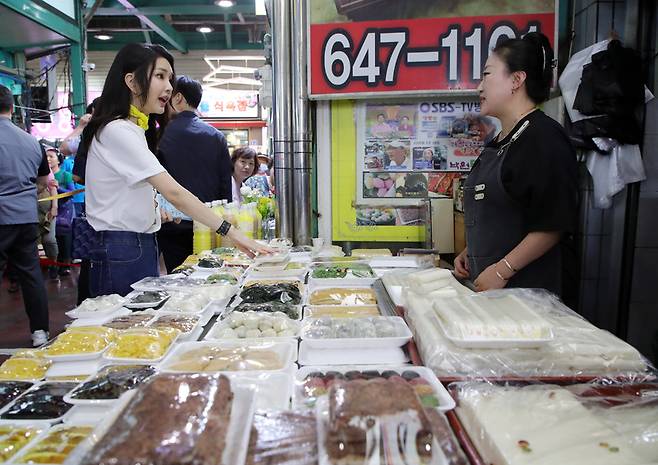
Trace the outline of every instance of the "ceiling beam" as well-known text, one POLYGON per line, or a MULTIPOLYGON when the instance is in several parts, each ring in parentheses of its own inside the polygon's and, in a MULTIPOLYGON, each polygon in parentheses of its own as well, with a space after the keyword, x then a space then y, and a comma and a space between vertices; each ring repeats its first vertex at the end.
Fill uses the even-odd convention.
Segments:
POLYGON ((161 17, 156 15, 146 15, 141 9, 137 9, 130 0, 118 0, 119 3, 127 9, 124 11, 133 11, 133 13, 141 22, 143 24, 149 27, 171 45, 181 52, 183 53, 187 53, 188 49, 187 43, 183 36, 161 17))
POLYGON ((104 0, 88 0, 87 4, 87 8, 84 13, 84 22, 85 26, 88 25, 91 20, 101 6, 104 0))
POLYGON ((144 36, 145 42, 145 43, 150 44, 152 44, 150 33, 150 31, 142 20, 140 18, 140 24, 143 29, 142 30, 144 36))
POLYGON ((226 44, 228 49, 232 49, 232 26, 230 23, 230 16, 229 14, 225 14, 223 19, 227 22, 224 26, 226 38, 226 44))
POLYGON ((26 17, 48 29, 57 33, 71 41, 78 42, 81 40, 80 28, 76 25, 74 20, 68 20, 58 14, 53 13, 47 8, 36 2, 28 2, 21 0, 0 0, 0 6, 3 5, 12 10, 26 17))
POLYGON ((95 16, 124 16, 135 15, 135 12, 130 10, 139 10, 140 14, 151 15, 194 15, 203 16, 212 15, 235 14, 240 13, 254 15, 255 11, 254 6, 244 5, 236 5, 229 8, 225 8, 214 5, 196 5, 183 4, 179 5, 148 6, 140 7, 135 6, 126 9, 112 8, 100 8, 96 11, 95 16))

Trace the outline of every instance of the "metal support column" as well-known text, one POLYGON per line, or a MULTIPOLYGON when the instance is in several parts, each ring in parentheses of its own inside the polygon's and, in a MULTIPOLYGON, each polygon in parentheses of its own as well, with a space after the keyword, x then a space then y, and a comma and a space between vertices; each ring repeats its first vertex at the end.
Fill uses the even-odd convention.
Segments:
POLYGON ((81 2, 78 2, 76 14, 78 21, 79 35, 76 41, 71 42, 70 55, 71 85, 72 89, 72 102, 71 100, 72 112, 78 117, 84 115, 86 106, 86 74, 82 67, 85 62, 85 55, 86 51, 84 47, 86 42, 85 37, 85 27, 81 2))
POLYGON ((294 205, 296 214, 294 216, 294 242, 299 245, 311 244, 312 226, 311 185, 312 167, 312 136, 310 128, 310 107, 308 99, 307 78, 307 44, 306 37, 307 1, 303 0, 292 0, 293 25, 292 30, 292 49, 296 55, 292 62, 292 102, 293 124, 293 165, 294 205))
POLYGON ((273 32, 273 83, 274 87, 273 100, 273 148, 275 176, 275 186, 278 206, 277 233, 279 237, 293 238, 294 229, 293 190, 293 178, 292 131, 290 75, 291 71, 291 18, 290 0, 273 0, 271 20, 273 32))

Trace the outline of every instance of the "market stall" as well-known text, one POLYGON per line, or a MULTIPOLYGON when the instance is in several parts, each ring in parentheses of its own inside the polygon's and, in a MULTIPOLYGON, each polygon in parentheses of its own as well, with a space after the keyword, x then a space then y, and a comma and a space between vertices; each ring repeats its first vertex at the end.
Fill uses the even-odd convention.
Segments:
POLYGON ((530 290, 507 290, 475 295, 427 256, 391 256, 389 251, 357 251, 347 258, 338 247, 292 247, 288 240, 272 240, 277 254, 252 260, 230 247, 220 247, 192 256, 171 275, 141 279, 129 295, 91 298, 68 312, 72 322, 67 330, 41 349, 19 351, 0 366, 0 454, 8 463, 181 463, 189 456, 200 463, 235 464, 430 463, 434 464, 527 463, 582 464, 584 450, 598 463, 654 463, 658 453, 655 428, 658 409, 654 399, 658 389, 652 367, 635 349, 577 316, 549 294, 530 290))

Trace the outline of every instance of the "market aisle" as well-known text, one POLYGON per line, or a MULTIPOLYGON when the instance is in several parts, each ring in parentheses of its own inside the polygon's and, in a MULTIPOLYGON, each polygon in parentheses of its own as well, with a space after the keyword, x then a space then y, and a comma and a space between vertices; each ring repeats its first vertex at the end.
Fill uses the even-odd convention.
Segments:
MULTIPOLYGON (((0 288, 0 348, 31 347, 31 338, 29 330, 27 315, 25 314, 21 292, 13 293, 8 293, 8 281, 3 278, 0 288)), ((48 298, 50 317, 50 330, 51 336, 59 334, 70 320, 64 313, 75 306, 77 291, 77 276, 79 272, 79 267, 72 267, 72 275, 55 279, 48 279, 45 269, 44 276, 48 298)))

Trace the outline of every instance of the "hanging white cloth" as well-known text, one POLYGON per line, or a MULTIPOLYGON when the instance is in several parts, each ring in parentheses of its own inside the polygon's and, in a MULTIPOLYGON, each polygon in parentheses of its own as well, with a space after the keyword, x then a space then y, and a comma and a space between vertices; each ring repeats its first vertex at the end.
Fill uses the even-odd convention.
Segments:
POLYGON ((587 153, 587 167, 593 179, 594 196, 593 201, 595 207, 605 209, 612 205, 612 197, 622 190, 628 184, 645 180, 646 176, 640 152, 638 145, 616 145, 609 154, 603 154, 593 151, 587 153))

